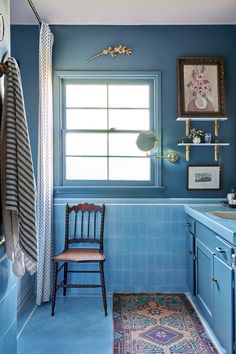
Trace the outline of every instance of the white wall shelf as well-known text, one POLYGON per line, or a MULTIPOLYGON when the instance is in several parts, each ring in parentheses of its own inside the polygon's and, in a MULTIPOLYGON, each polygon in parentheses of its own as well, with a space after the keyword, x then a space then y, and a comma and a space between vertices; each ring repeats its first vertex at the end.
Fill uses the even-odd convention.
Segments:
POLYGON ((189 161, 190 159, 190 147, 193 146, 197 147, 201 146, 202 147, 206 147, 213 146, 214 148, 214 160, 217 161, 218 161, 219 155, 219 147, 222 146, 229 146, 229 143, 201 143, 197 144, 193 143, 179 143, 178 146, 184 146, 186 149, 186 161, 189 161))
POLYGON ((225 121, 229 119, 226 117, 212 118, 206 117, 208 118, 201 117, 197 117, 193 118, 195 117, 187 118, 183 117, 179 117, 175 120, 180 121, 225 121))
POLYGON ((204 147, 209 146, 227 146, 230 144, 228 143, 197 143, 199 144, 195 143, 178 143, 178 146, 200 146, 204 147))
MULTIPOLYGON (((199 121, 203 122, 212 121, 214 122, 214 133, 215 139, 213 140, 218 140, 220 124, 220 121, 225 121, 229 119, 226 117, 193 117, 189 118, 183 117, 179 117, 178 116, 177 121, 184 121, 185 123, 185 132, 186 136, 189 136, 190 132, 190 122, 193 121, 199 121)), ((199 146, 203 147, 210 146, 214 146, 214 160, 218 162, 219 154, 219 147, 222 146, 227 146, 230 144, 228 143, 220 143, 215 142, 217 143, 202 143, 198 144, 190 143, 179 143, 178 146, 184 146, 186 149, 186 161, 190 161, 190 147, 193 146, 199 146)))

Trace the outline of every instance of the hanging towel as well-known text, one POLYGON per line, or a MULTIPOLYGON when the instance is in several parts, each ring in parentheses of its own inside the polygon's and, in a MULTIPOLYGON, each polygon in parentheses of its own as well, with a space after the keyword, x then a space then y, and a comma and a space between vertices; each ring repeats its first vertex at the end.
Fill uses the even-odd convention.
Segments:
POLYGON ((36 211, 36 191, 30 144, 21 81, 20 73, 17 62, 14 58, 7 58, 8 72, 5 79, 5 89, 2 118, 0 143, 1 149, 1 177, 2 201, 3 223, 3 232, 6 243, 6 251, 7 255, 12 261, 13 272, 18 277, 24 276, 25 268, 32 274, 36 271, 37 265, 37 246, 36 211))

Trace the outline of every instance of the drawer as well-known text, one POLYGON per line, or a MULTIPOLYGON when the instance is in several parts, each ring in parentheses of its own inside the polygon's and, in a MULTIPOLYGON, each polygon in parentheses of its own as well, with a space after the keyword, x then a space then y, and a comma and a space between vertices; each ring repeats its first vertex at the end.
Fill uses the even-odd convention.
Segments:
POLYGON ((189 216, 187 216, 186 225, 186 229, 190 234, 195 235, 195 223, 196 223, 194 219, 193 219, 189 216))
POLYGON ((215 247, 214 252, 218 258, 228 265, 231 266, 232 260, 232 255, 234 252, 233 246, 227 243, 222 239, 220 237, 216 236, 215 239, 215 247))
POLYGON ((196 222, 196 237, 207 247, 214 253, 215 253, 215 239, 217 235, 217 234, 202 224, 198 222, 196 222))

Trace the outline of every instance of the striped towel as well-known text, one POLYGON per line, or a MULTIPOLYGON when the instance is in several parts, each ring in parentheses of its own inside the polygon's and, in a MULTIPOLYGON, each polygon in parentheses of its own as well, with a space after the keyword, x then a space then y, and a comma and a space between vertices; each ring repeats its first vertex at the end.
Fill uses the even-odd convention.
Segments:
POLYGON ((9 58, 7 62, 8 68, 8 73, 5 79, 5 90, 2 121, 1 128, 1 163, 3 226, 3 231, 6 243, 6 250, 7 256, 13 261, 13 271, 16 276, 21 277, 25 273, 25 268, 32 274, 36 271, 37 265, 37 240, 36 217, 36 192, 34 175, 28 129, 25 111, 21 80, 18 64, 14 58, 9 58))

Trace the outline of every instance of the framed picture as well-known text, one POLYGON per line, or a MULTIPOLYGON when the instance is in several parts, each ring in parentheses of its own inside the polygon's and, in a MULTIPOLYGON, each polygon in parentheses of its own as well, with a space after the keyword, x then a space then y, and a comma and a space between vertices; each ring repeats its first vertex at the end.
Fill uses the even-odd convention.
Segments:
POLYGON ((187 189, 191 190, 195 189, 196 190, 207 190, 211 189, 218 190, 220 189, 220 175, 221 167, 219 166, 196 166, 191 165, 187 166, 187 189))
POLYGON ((197 118, 199 117, 206 118, 225 117, 224 79, 224 62, 223 58, 213 57, 182 57, 178 59, 178 113, 179 117, 184 117, 189 118, 193 117, 197 118))

